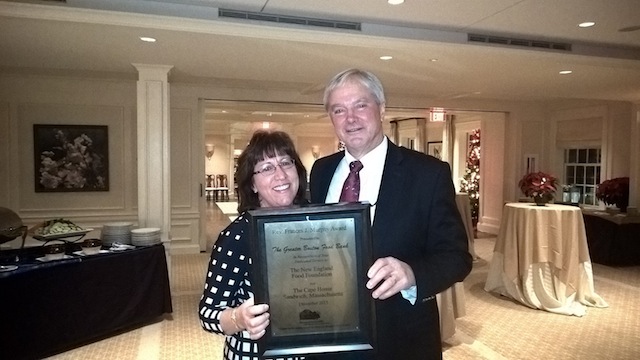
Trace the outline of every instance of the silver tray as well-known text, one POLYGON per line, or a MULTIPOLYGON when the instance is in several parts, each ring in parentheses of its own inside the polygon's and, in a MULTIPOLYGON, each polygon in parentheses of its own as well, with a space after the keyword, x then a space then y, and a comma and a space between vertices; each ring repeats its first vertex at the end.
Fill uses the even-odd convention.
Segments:
POLYGON ((70 232, 54 234, 43 235, 33 234, 33 238, 38 239, 36 240, 46 241, 71 237, 78 236, 82 236, 93 230, 93 229, 88 228, 88 229, 79 230, 70 232))

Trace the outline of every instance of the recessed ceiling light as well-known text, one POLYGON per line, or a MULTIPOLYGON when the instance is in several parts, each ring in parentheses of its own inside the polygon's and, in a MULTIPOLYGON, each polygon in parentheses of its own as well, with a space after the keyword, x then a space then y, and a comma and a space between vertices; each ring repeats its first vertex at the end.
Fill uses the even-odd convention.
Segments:
POLYGON ((392 5, 398 5, 404 3, 404 0, 388 0, 388 3, 392 5))
POLYGON ((573 72, 570 70, 563 70, 559 72, 559 74, 564 75, 570 74, 573 72))
POLYGON ((431 62, 436 62, 439 60, 436 58, 432 58, 428 60, 431 62))
POLYGON ((586 28, 591 27, 595 25, 595 22, 587 21, 589 22, 583 22, 579 24, 577 25, 582 28, 586 28))
POLYGON ((394 57, 390 56, 386 55, 388 56, 380 56, 380 60, 387 61, 393 59, 393 58, 394 57))
POLYGON ((145 42, 156 42, 156 39, 151 37, 146 37, 142 36, 141 38, 140 36, 140 40, 144 41, 145 42))

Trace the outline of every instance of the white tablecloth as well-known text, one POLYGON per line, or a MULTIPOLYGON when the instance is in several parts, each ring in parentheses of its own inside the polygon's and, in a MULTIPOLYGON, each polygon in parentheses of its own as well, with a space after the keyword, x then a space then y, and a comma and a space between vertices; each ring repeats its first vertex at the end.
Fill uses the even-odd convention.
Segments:
MULTIPOLYGON (((466 314, 466 303, 463 283, 459 282, 436 296, 440 315, 440 324, 441 338, 444 340, 450 338, 455 334, 456 326, 456 319, 466 314)), ((456 203, 462 217, 468 239, 469 251, 475 260, 477 257, 474 250, 474 234, 470 206, 469 197, 467 193, 456 193, 456 203)))
POLYGON ((474 233, 469 196, 467 193, 456 193, 456 204, 461 215, 465 229, 467 234, 468 240, 469 251, 473 258, 473 259, 477 259, 474 247, 474 233))
POLYGON ((591 264, 582 214, 578 207, 552 204, 540 206, 530 203, 507 203, 504 208, 499 234, 497 238, 485 288, 486 291, 495 292, 513 299, 529 307, 562 314, 581 316, 586 313, 585 305, 599 307, 609 306, 595 291, 591 264))

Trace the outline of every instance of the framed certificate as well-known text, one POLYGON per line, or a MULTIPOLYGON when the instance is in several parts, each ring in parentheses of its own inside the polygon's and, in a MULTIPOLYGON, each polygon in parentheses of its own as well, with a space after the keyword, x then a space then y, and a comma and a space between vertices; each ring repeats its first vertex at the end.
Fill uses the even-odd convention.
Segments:
POLYGON ((366 288, 367 271, 372 264, 371 241, 370 205, 365 202, 284 208, 258 209, 248 212, 251 225, 252 266, 251 277, 256 303, 267 303, 270 307, 270 324, 265 334, 259 341, 261 355, 266 357, 287 356, 375 349, 375 313, 370 290, 366 288))

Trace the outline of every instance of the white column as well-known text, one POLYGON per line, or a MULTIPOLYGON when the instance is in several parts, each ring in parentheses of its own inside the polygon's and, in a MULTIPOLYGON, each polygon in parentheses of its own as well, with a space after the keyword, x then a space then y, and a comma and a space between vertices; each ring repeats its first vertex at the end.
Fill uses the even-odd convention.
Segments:
POLYGON ((170 265, 169 251, 170 247, 171 212, 170 193, 170 173, 169 92, 168 75, 172 66, 162 65, 132 64, 138 70, 139 76, 137 84, 137 158, 138 180, 138 221, 140 227, 156 227, 161 229, 161 238, 167 252, 167 260, 170 265))

